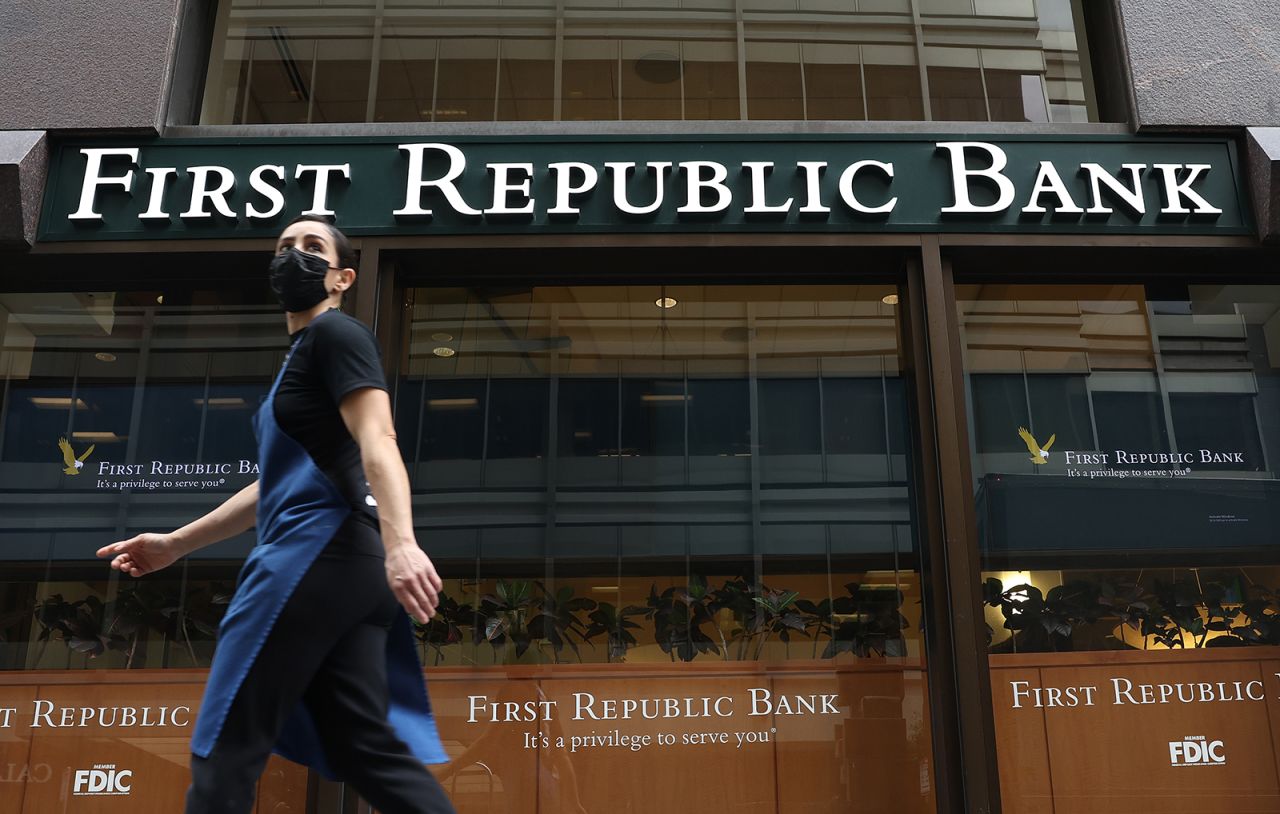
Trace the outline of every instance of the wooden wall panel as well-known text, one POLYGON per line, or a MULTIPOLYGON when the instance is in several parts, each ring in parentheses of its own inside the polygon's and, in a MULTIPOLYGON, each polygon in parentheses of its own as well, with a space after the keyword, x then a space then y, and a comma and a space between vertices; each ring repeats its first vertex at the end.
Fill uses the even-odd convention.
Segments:
POLYGON ((1032 686, 1041 686, 1040 669, 1034 667, 997 670, 994 665, 997 657, 993 657, 992 678, 993 708, 997 742, 997 756, 999 765, 1002 814, 1055 814, 1043 709, 1013 709, 1010 681, 1027 681, 1032 686))
POLYGON ((566 777, 576 778, 577 798, 585 810, 631 814, 678 810, 721 810, 755 814, 776 813, 775 741, 768 716, 748 718, 748 689, 769 687, 770 681, 759 677, 701 676, 694 678, 647 678, 630 680, 622 674, 615 678, 547 679, 540 682, 548 699, 559 702, 560 716, 546 728, 554 743, 540 754, 539 772, 552 782, 539 781, 539 814, 578 814, 566 777), (733 699, 733 717, 690 717, 607 721, 573 720, 574 694, 589 693, 599 700, 725 697, 733 699), (606 736, 614 732, 652 740, 638 751, 620 747, 587 748, 574 753, 554 745, 555 738, 606 736), (763 734, 769 740, 737 746, 737 733, 763 734), (686 739, 722 738, 728 743, 686 743, 686 739), (672 745, 657 745, 659 735, 676 739, 672 745))
POLYGON ((450 795, 459 814, 525 814, 536 811, 536 787, 540 777, 538 750, 525 747, 521 732, 538 733, 539 722, 515 723, 491 722, 491 716, 477 715, 474 723, 467 722, 471 714, 468 696, 481 696, 501 705, 516 703, 520 708, 539 699, 537 682, 532 679, 453 681, 439 679, 429 670, 431 699, 441 737, 449 752, 451 762, 434 770, 450 795))
POLYGON ((171 814, 182 797, 189 780, 189 726, 194 719, 200 687, 188 684, 60 684, 39 686, 40 710, 29 707, 23 711, 31 733, 31 762, 53 765, 57 773, 52 783, 29 785, 22 810, 26 814, 51 814, 55 812, 129 812, 133 814, 171 814), (130 771, 128 795, 103 793, 86 786, 78 796, 75 782, 77 770, 103 770, 110 765, 118 772, 130 771), (143 720, 140 708, 148 709, 147 720, 143 720), (158 720, 163 706, 165 718, 158 720))
POLYGON ((17 711, 4 713, 4 719, 0 719, 0 798, 0 812, 18 812, 22 810, 24 794, 29 786, 33 787, 47 785, 54 781, 54 768, 48 763, 33 763, 30 759, 31 734, 29 716, 24 717, 22 713, 31 709, 37 690, 32 686, 0 686, 0 709, 17 711))
MULTIPOLYGON (((528 667, 429 670, 431 696, 451 764, 434 769, 462 814, 581 814, 585 811, 619 814, 666 809, 799 814, 924 814, 935 810, 926 688, 921 666, 915 661, 852 660, 839 664, 819 661, 768 666, 755 663, 528 667), (590 699, 590 708, 603 716, 605 700, 619 705, 628 700, 726 698, 722 715, 597 720, 575 712, 590 699), (647 736, 650 742, 637 748, 601 745, 574 748, 573 739, 616 733, 632 738, 647 736), (786 714, 776 706, 783 697, 797 714, 786 714), (659 734, 675 743, 659 745, 659 734)), ((14 726, 0 731, 0 759, 49 768, 47 781, 0 783, 4 812, 169 812, 180 810, 188 782, 189 738, 202 690, 203 671, 135 671, 0 674, 0 706, 19 709, 14 726), (131 772, 128 795, 75 796, 74 771, 107 766, 131 772), (145 707, 153 717, 164 706, 167 719, 128 726, 102 726, 101 710, 145 707), (34 702, 60 724, 63 709, 74 708, 73 721, 86 714, 85 726, 32 726, 34 702), (171 710, 190 706, 174 720, 171 710)), ((304 768, 273 757, 260 782, 256 814, 303 814, 309 778, 304 768)))
POLYGON ((1275 689, 1280 683, 1280 658, 1261 662, 1261 671, 1271 691, 1267 692, 1267 710, 1273 748, 1274 764, 1277 775, 1280 778, 1280 690, 1275 689))
POLYGON ((1272 648, 1221 649, 992 656, 993 702, 997 719, 1002 784, 1016 790, 1005 803, 1017 806, 1037 784, 1052 791, 1052 808, 1018 807, 1012 811, 1052 811, 1056 814, 1088 814, 1115 809, 1138 814, 1242 814, 1280 811, 1280 763, 1277 759, 1277 699, 1280 682, 1271 666, 1279 649, 1272 648), (1095 687, 1093 705, 1035 707, 1033 700, 1023 699, 1023 709, 1012 709, 1010 681, 1031 681, 1030 688, 1077 688, 1078 697, 1084 697, 1083 687, 1095 687), (1170 744, 1202 737, 1221 741, 1225 762, 1184 765, 1171 759, 1170 744), (1051 776, 1047 788, 1040 777, 1046 763, 1051 776), (1180 684, 1187 700, 1179 700, 1176 692, 1180 684), (1198 700, 1224 695, 1234 700, 1198 700))

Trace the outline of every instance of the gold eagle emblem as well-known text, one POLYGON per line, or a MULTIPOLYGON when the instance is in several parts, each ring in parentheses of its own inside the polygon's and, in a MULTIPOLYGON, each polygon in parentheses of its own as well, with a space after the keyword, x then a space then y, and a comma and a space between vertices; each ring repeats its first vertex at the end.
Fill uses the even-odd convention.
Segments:
POLYGON ((84 461, 91 455, 94 450, 96 445, 91 444, 83 454, 77 458, 70 444, 64 436, 58 440, 58 446, 62 453, 64 466, 63 473, 70 475, 78 475, 80 470, 84 465, 84 461))
POLYGON ((1023 427, 1018 427, 1018 434, 1023 440, 1032 456, 1029 460, 1035 464, 1040 465, 1047 463, 1047 456, 1056 439, 1056 434, 1051 435, 1042 448, 1036 440, 1027 429, 1023 427))

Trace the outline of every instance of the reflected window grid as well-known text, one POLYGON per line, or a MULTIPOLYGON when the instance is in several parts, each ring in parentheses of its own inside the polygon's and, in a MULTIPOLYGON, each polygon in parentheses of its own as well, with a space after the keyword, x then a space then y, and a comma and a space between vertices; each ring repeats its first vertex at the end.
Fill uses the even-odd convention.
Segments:
MULTIPOLYGON (((968 395, 980 472, 1009 470, 1004 455, 1024 453, 1024 444, 1008 427, 1026 426, 1035 437, 1056 435, 1060 449, 1095 450, 1138 448, 1158 453, 1193 453, 1208 447, 1244 451, 1249 461, 1243 464, 1222 463, 1220 477, 1272 478, 1277 453, 1268 446, 1277 442, 1264 431, 1272 389, 1266 322, 1258 313, 1274 314, 1275 303, 1266 295, 1244 302, 1221 314, 1219 302, 1149 300, 1131 287, 1121 286, 1062 299, 1042 298, 1043 288, 1021 297, 1015 287, 983 291, 984 299, 962 299, 958 304, 966 334, 968 395)), ((1190 296, 1214 297, 1213 286, 1192 286, 1190 296)))
MULTIPOLYGON (((395 398, 397 424, 414 489, 416 518, 438 561, 473 569, 483 588, 461 583, 456 590, 474 600, 496 590, 496 580, 528 580, 540 572, 548 590, 571 585, 580 596, 611 585, 627 594, 620 603, 644 607, 650 589, 683 588, 686 580, 734 580, 780 590, 816 580, 824 585, 814 601, 843 596, 849 584, 895 585, 917 596, 912 526, 902 496, 908 475, 904 393, 896 359, 896 324, 887 286, 693 287, 632 286, 507 289, 410 289, 395 398), (867 563, 867 575, 845 571, 846 564, 867 563), (841 495, 838 505, 821 496, 826 489, 841 495), (678 303, 665 313, 658 305, 668 299, 678 303)), ((438 653, 445 663, 521 661, 518 652, 482 643, 438 653)), ((919 635, 906 632, 874 647, 898 653, 919 653, 919 635)), ((665 658, 652 642, 631 654, 635 659, 665 658)), ((801 651, 776 640, 766 652, 800 657, 801 651)), ((724 658, 723 643, 696 658, 724 658)), ((543 652, 534 659, 547 662, 565 655, 543 652)))
POLYGON ((204 290, 174 286, 158 291, 0 293, 0 395, 0 545, 6 579, 0 582, 0 669, 63 669, 208 666, 218 621, 250 540, 239 538, 201 552, 152 581, 114 578, 91 553, 100 546, 144 529, 172 528, 212 507, 254 477, 240 473, 239 460, 257 460, 249 419, 287 345, 277 308, 261 298, 266 293, 256 285, 246 289, 204 290), (160 487, 154 465, 212 462, 227 464, 224 482, 160 487))
POLYGON ((714 4, 642 15, 612 7, 532 3, 515 9, 405 3, 336 9, 307 4, 225 0, 220 6, 202 118, 208 124, 434 121, 639 120, 913 120, 1087 122, 1098 118, 1083 56, 1079 0, 964 8, 922 2, 869 6, 859 11, 801 8, 811 28, 797 34, 794 8, 740 1, 740 10, 714 4))

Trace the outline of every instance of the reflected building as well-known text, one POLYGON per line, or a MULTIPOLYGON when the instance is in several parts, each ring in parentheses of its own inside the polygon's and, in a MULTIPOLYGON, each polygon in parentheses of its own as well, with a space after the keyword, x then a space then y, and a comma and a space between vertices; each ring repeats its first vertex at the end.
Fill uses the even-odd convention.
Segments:
MULTIPOLYGON (((76 12, 33 6, 0 35, 0 65, 20 80, 0 107, 0 768, 0 811, 174 810, 187 783, 189 716, 136 717, 198 706, 220 621, 255 533, 222 541, 143 581, 110 572, 93 551, 141 531, 173 529, 214 507, 258 476, 251 422, 289 348, 282 318, 264 277, 272 235, 301 212, 331 215, 359 251, 359 282, 343 307, 372 328, 379 343, 419 539, 446 581, 438 615, 414 631, 450 764, 436 769, 460 812, 749 811, 757 814, 1280 810, 1276 762, 1280 497, 1280 286, 1275 283, 1280 135, 1264 2, 1229 4, 1193 19, 1183 3, 1124 0, 510 0, 490 4, 419 0, 112 0, 76 12), (131 789, 86 800, 91 772, 132 772, 131 789)), ((276 757, 259 783, 258 812, 363 811, 352 788, 276 757)))

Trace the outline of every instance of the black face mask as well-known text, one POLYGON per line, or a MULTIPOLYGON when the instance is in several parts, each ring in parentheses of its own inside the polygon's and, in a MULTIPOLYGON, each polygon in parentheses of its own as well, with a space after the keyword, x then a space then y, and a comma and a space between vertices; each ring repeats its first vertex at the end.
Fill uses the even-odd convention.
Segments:
POLYGON ((288 312, 306 312, 327 298, 328 292, 325 285, 326 272, 331 268, 325 258, 303 252, 293 246, 273 258, 269 267, 270 286, 284 310, 288 312))

